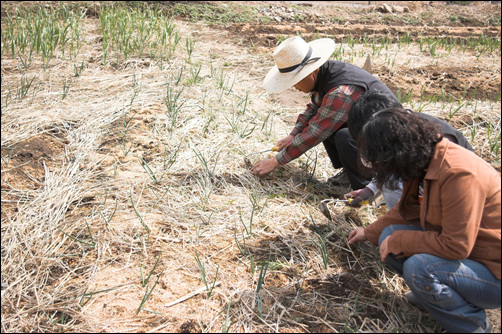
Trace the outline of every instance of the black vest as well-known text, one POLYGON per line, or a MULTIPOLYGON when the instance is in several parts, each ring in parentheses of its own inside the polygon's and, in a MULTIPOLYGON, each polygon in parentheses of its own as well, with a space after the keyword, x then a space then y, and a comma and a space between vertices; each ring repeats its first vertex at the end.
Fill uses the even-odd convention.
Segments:
POLYGON ((366 71, 354 65, 339 61, 329 60, 320 67, 315 86, 313 91, 319 93, 321 101, 328 92, 338 85, 355 85, 363 87, 366 93, 370 91, 378 90, 389 95, 397 100, 398 100, 394 93, 383 83, 377 78, 366 71))
POLYGON ((445 121, 439 119, 430 115, 418 112, 414 112, 416 114, 420 117, 440 125, 443 136, 447 136, 447 139, 477 154, 463 134, 451 125, 445 121))

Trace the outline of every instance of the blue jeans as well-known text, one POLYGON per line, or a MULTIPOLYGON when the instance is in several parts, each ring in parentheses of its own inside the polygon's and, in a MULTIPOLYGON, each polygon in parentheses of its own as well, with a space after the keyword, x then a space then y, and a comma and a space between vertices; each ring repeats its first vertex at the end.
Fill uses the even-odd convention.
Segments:
MULTIPOLYGON (((483 264, 469 259, 461 260, 450 260, 428 254, 422 253, 407 257, 397 258, 394 254, 390 254, 385 260, 386 264, 403 276, 410 289, 421 304, 446 331, 456 333, 470 332, 475 333, 484 333, 489 325, 486 317, 485 309, 497 308, 501 307, 501 281, 494 276, 483 264)), ((384 229, 379 239, 380 245, 387 236, 398 230, 406 230, 423 231, 420 227, 405 225, 393 225, 384 229)))

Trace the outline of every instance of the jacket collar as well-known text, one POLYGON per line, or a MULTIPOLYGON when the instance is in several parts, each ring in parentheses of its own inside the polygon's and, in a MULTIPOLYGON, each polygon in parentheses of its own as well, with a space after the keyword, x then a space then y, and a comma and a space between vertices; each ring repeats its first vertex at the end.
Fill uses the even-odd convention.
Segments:
POLYGON ((449 146, 449 139, 443 138, 440 142, 436 144, 435 152, 427 169, 424 179, 431 180, 438 180, 440 171, 444 162, 446 152, 449 146))

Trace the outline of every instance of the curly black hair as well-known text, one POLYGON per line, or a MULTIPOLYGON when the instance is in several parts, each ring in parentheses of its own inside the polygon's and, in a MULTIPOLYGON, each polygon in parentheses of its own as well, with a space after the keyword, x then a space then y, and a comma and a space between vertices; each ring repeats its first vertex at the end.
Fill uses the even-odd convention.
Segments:
POLYGON ((360 132, 365 124, 371 116, 381 110, 391 108, 403 108, 399 101, 394 97, 377 90, 378 91, 370 91, 362 96, 354 103, 349 112, 347 124, 352 138, 357 141, 360 132))
POLYGON ((385 186, 391 189, 396 189, 400 180, 409 181, 422 178, 434 154, 436 144, 441 141, 443 137, 441 127, 437 124, 422 118, 401 108, 392 108, 380 111, 373 115, 363 127, 358 140, 358 150, 363 164, 371 168, 377 183, 379 187, 385 186))

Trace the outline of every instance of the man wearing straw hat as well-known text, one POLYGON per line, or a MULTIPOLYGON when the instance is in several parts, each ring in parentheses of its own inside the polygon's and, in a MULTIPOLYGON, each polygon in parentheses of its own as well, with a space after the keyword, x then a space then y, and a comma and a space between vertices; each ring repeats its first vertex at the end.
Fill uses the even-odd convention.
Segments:
POLYGON ((311 98, 304 113, 298 116, 296 124, 288 136, 278 141, 276 145, 278 153, 275 157, 258 162, 250 170, 257 176, 265 175, 275 170, 278 166, 283 165, 297 158, 310 149, 322 142, 335 169, 343 168, 342 172, 328 180, 329 184, 344 190, 350 187, 354 190, 364 188, 371 180, 362 176, 359 171, 356 144, 350 135, 347 126, 348 113, 355 101, 364 93, 376 90, 382 91, 397 99, 391 90, 378 79, 362 69, 351 64, 339 61, 328 60, 336 48, 333 39, 323 38, 306 43, 301 37, 294 36, 281 43, 274 52, 273 57, 276 65, 269 71, 264 80, 264 88, 271 93, 279 93, 293 86, 299 91, 310 94, 311 98))

